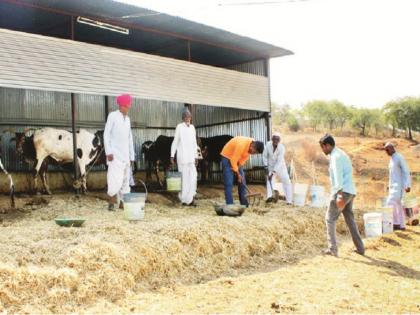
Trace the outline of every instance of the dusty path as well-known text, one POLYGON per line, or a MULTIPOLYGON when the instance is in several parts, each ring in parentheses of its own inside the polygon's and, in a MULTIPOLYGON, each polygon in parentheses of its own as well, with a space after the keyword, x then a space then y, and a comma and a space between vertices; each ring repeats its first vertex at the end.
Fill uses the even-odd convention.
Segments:
MULTIPOLYGON (((367 241, 367 252, 365 258, 353 253, 350 244, 343 245, 339 258, 319 256, 301 261, 293 266, 284 267, 273 272, 263 273, 233 278, 223 278, 200 285, 186 286, 178 286, 173 289, 163 289, 158 293, 151 293, 135 295, 111 305, 98 303, 97 309, 107 309, 111 312, 180 313, 350 313, 420 313, 420 227, 415 227, 403 232, 397 232, 381 238, 367 241)), ((88 312, 95 312, 95 308, 90 308, 88 312)))

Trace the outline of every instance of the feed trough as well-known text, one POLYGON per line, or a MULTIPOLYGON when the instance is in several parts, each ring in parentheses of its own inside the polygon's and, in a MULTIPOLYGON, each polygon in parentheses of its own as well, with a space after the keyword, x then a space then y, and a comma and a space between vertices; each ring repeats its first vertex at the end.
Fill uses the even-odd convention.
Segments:
POLYGON ((56 220, 55 218, 55 223, 60 226, 67 227, 81 227, 86 220, 82 218, 57 218, 56 220))

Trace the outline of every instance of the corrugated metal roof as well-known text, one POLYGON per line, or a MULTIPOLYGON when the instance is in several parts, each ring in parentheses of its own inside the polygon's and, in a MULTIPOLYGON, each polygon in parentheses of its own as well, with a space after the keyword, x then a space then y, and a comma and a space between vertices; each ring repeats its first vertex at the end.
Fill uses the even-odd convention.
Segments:
MULTIPOLYGON (((27 7, 47 9, 58 14, 66 14, 89 17, 113 24, 135 29, 136 42, 141 38, 141 44, 127 48, 182 59, 186 58, 186 41, 190 41, 193 60, 202 63, 224 66, 264 58, 269 58, 290 55, 291 51, 247 37, 174 16, 158 12, 132 5, 111 0, 73 0, 69 1, 45 0, 2 0, 11 5, 22 5, 27 7)), ((92 28, 88 26, 77 25, 80 32, 78 40, 108 44, 115 46, 130 40, 109 31, 87 34, 92 28)), ((40 14, 33 22, 38 24, 42 18, 40 14)), ((16 23, 24 23, 24 21, 15 19, 16 23)), ((60 37, 66 36, 63 34, 56 34, 60 37)))

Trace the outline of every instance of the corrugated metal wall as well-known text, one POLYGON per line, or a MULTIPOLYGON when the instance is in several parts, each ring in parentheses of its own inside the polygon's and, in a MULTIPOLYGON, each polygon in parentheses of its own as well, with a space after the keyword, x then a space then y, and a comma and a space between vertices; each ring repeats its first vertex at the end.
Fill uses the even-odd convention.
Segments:
POLYGON ((98 95, 118 95, 122 90, 143 99, 217 105, 217 106, 270 111, 269 81, 266 77, 164 57, 85 43, 7 30, 0 28, 0 86, 41 90, 59 91, 71 93, 86 93, 98 95))
POLYGON ((255 74, 261 76, 267 76, 265 62, 264 60, 258 60, 250 62, 229 66, 226 68, 229 69, 237 71, 251 74, 255 74))
MULTIPOLYGON (((32 90, 16 89, 0 87, 0 123, 2 160, 8 170, 29 172, 30 166, 16 157, 15 142, 10 142, 11 138, 15 136, 15 132, 22 132, 28 129, 35 129, 44 126, 50 126, 68 130, 71 130, 71 98, 69 93, 32 90)), ((250 136, 261 141, 266 141, 267 130, 263 112, 201 105, 192 106, 193 122, 197 129, 198 136, 207 137, 225 134, 250 136)), ((141 146, 144 141, 150 140, 154 141, 159 135, 173 136, 175 127, 181 120, 181 112, 185 105, 181 103, 139 99, 135 99, 130 114, 132 122, 137 158, 140 168, 144 170, 145 164, 141 154, 141 146)), ((76 99, 77 104, 78 126, 93 132, 104 129, 106 111, 106 101, 105 97, 95 95, 77 94, 76 99)), ((263 165, 261 156, 252 157, 246 168, 263 165)), ((116 110, 115 97, 108 97, 109 111, 116 110)), ((250 179, 257 180, 262 178, 258 171, 247 173, 250 179)), ((221 180, 218 167, 214 168, 215 174, 210 178, 217 181, 221 180)), ((51 166, 50 170, 61 170, 61 168, 51 166)), ((94 169, 103 169, 103 167, 97 167, 94 169)))
MULTIPOLYGON (((197 127, 197 134, 201 137, 210 137, 218 135, 244 136, 248 136, 260 141, 267 142, 267 134, 266 121, 264 116, 264 112, 254 111, 247 111, 235 109, 230 109, 202 105, 193 107, 193 115, 194 123, 197 127)), ((245 167, 248 170, 247 175, 248 180, 257 181, 264 180, 265 173, 260 170, 255 170, 251 171, 253 167, 263 166, 262 155, 251 156, 250 160, 245 167)), ((208 176, 211 181, 222 182, 221 166, 213 164, 213 173, 208 176)))

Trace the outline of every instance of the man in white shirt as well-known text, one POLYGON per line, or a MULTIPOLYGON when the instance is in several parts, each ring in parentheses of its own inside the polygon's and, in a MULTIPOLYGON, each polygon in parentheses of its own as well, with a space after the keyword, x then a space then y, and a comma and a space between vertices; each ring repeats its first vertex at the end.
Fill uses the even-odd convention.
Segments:
POLYGON ((282 182, 286 198, 286 202, 290 205, 292 202, 292 186, 290 178, 287 169, 284 157, 285 153, 285 149, 284 145, 280 143, 281 138, 279 133, 274 133, 272 137, 272 141, 269 141, 266 145, 263 154, 263 162, 265 167, 266 165, 268 172, 267 185, 267 202, 273 202, 273 177, 282 182))
POLYGON ((387 154, 391 157, 389 164, 389 194, 387 202, 388 205, 393 207, 393 214, 394 230, 405 230, 405 216, 404 211, 401 200, 404 193, 408 193, 412 190, 410 189, 411 183, 410 171, 406 162, 404 158, 400 153, 396 152, 395 148, 393 144, 389 142, 385 144, 385 150, 387 154))
POLYGON ((182 118, 183 122, 177 125, 175 132, 175 136, 171 146, 171 164, 174 164, 175 152, 177 161, 178 169, 181 173, 182 181, 182 189, 179 194, 179 198, 183 205, 195 206, 194 199, 197 187, 197 172, 196 167, 198 160, 198 150, 195 127, 191 123, 191 114, 189 110, 185 109, 182 114, 182 118))
POLYGON ((104 138, 105 152, 107 159, 108 169, 107 178, 109 201, 108 210, 113 211, 115 204, 119 198, 119 208, 123 209, 123 195, 130 192, 129 182, 131 169, 129 164, 134 162, 135 158, 133 139, 130 120, 128 113, 131 107, 132 97, 126 93, 117 97, 117 103, 120 109, 112 112, 108 116, 104 132, 104 138))

